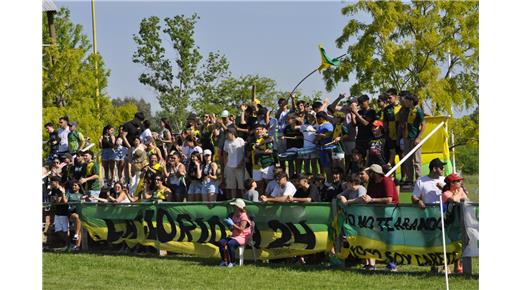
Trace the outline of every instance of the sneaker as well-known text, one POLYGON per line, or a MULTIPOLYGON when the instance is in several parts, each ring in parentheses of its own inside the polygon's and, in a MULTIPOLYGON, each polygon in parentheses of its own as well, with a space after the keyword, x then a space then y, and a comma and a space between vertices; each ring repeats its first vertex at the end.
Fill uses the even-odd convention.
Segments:
POLYGON ((376 269, 376 267, 371 265, 366 265, 362 268, 365 270, 370 271, 375 271, 376 269))
POLYGON ((227 262, 223 261, 221 261, 219 265, 220 266, 227 266, 227 262))
POLYGON ((234 264, 232 263, 230 263, 226 266, 229 267, 234 267, 234 264))
POLYGON ((76 234, 74 235, 72 240, 75 241, 77 241, 79 238, 78 234, 76 234))
POLYGON ((392 272, 396 272, 397 270, 397 265, 395 263, 391 262, 387 264, 386 269, 388 271, 392 272))
POLYGON ((71 248, 71 251, 79 251, 80 250, 79 246, 75 245, 71 248))

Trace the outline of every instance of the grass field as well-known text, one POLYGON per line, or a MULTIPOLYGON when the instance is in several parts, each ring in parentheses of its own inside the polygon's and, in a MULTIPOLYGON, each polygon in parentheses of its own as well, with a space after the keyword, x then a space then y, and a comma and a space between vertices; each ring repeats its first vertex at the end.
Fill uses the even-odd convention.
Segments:
MULTIPOLYGON (((401 266, 396 273, 383 272, 384 265, 379 265, 376 272, 368 273, 357 269, 333 268, 322 265, 307 265, 271 264, 259 263, 255 265, 248 263, 242 267, 229 268, 216 266, 218 260, 176 256, 160 257, 150 256, 127 256, 93 253, 88 254, 50 253, 45 252, 43 256, 43 289, 445 289, 444 274, 428 274, 429 267, 401 266)), ((453 275, 449 278, 451 289, 478 289, 479 285, 478 274, 469 277, 453 275)), ((478 273, 478 260, 474 259, 473 273, 478 273)))

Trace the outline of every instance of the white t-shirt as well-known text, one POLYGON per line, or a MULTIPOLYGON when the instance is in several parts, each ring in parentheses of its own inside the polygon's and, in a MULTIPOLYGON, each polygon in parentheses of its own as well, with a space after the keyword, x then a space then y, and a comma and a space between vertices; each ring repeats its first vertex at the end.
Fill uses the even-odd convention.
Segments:
POLYGON ((271 194, 272 197, 287 196, 291 196, 292 198, 296 192, 297 191, 294 185, 293 185, 289 180, 284 188, 283 186, 283 188, 279 186, 275 188, 271 194))
POLYGON ((141 141, 143 144, 147 144, 152 140, 153 136, 151 130, 148 128, 141 133, 139 137, 141 141))
POLYGON ((316 133, 316 129, 317 128, 312 125, 306 124, 304 124, 300 126, 300 130, 303 136, 304 143, 303 147, 306 148, 313 148, 317 145, 314 142, 316 133))
POLYGON ((436 179, 432 179, 431 177, 427 176, 423 176, 418 179, 415 184, 413 192, 413 196, 419 197, 424 203, 429 204, 434 204, 440 202, 439 197, 442 193, 440 189, 436 186, 439 182, 443 187, 445 185, 444 180, 444 176, 440 176, 440 177, 436 179))
POLYGON ((244 158, 245 154, 245 143, 243 139, 239 137, 238 137, 232 142, 230 142, 230 141, 226 139, 223 149, 228 155, 228 159, 225 167, 236 168, 244 158))
POLYGON ((60 141, 58 149, 58 152, 64 152, 68 151, 68 135, 70 131, 68 126, 66 129, 60 128, 58 130, 58 136, 60 137, 60 141))

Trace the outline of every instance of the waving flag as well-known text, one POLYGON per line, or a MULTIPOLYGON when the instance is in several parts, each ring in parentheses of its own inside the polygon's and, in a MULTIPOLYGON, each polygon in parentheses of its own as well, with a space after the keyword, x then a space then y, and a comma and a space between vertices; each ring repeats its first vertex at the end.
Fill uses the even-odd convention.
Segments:
POLYGON ((340 62, 339 58, 330 59, 326 54, 322 44, 320 44, 319 47, 321 55, 321 64, 318 69, 320 72, 328 68, 332 65, 333 66, 337 66, 341 63, 340 62))

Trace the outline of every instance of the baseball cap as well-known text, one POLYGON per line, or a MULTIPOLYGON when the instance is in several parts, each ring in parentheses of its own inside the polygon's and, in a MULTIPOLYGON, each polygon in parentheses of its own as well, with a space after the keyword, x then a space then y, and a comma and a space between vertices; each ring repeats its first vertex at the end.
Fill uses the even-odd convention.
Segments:
POLYGON ((455 173, 453 173, 449 175, 445 178, 445 181, 446 183, 455 181, 460 180, 464 180, 464 178, 455 173))
POLYGON ((206 148, 203 152, 203 155, 212 155, 212 154, 211 150, 207 149, 206 148))
POLYGON ((383 127, 383 123, 379 120, 375 120, 372 124, 374 126, 379 127, 383 127))
POLYGON ((373 171, 375 173, 382 175, 384 175, 383 170, 381 166, 377 164, 374 164, 370 165, 367 169, 366 167, 365 171, 368 170, 373 171))
POLYGON ((357 101, 359 102, 357 103, 362 103, 366 101, 369 101, 369 97, 366 95, 360 95, 362 96, 358 97, 357 101))
POLYGON ((220 116, 222 118, 228 117, 229 116, 229 112, 226 110, 222 111, 222 112, 220 116))
POLYGON ((239 198, 235 199, 234 201, 230 202, 230 205, 233 205, 241 209, 244 209, 246 206, 245 201, 243 199, 239 198))
POLYGON ((429 168, 430 170, 434 168, 440 168, 446 165, 447 164, 446 162, 442 162, 439 158, 436 158, 432 160, 431 161, 429 164, 429 168))

